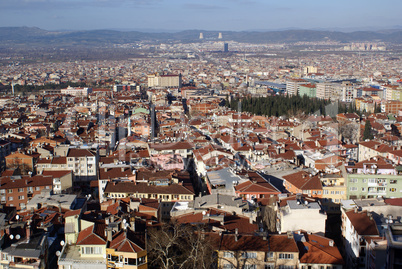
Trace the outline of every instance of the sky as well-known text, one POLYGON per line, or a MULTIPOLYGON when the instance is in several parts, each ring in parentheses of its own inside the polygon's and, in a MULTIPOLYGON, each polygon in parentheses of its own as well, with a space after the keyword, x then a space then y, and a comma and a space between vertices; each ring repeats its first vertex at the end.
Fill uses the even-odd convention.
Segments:
POLYGON ((383 29, 402 25, 402 0, 339 0, 335 1, 321 0, 288 0, 284 1, 260 0, 118 0, 0 0, 0 27, 9 27, 20 26, 37 27, 47 30, 82 30, 105 29, 132 30, 166 30, 175 31, 195 29, 200 30, 233 31, 260 30, 277 30, 293 28, 312 29, 344 29, 357 28, 372 29, 376 28, 383 29))

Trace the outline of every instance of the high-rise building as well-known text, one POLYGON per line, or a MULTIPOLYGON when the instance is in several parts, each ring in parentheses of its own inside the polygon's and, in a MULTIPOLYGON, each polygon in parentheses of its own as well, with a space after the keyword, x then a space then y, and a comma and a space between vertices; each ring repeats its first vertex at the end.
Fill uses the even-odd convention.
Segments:
POLYGON ((203 33, 200 33, 199 38, 199 39, 203 39, 204 38, 203 33))
POLYGON ((222 34, 221 31, 218 35, 218 39, 222 39, 222 34))
POLYGON ((229 52, 229 44, 228 43, 224 43, 224 52, 229 52))

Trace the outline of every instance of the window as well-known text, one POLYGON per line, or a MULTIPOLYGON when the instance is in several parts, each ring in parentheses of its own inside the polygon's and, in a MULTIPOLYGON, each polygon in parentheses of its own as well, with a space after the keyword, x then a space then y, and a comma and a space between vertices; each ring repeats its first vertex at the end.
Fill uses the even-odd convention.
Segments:
POLYGON ((257 253, 255 252, 243 252, 242 254, 242 258, 250 259, 254 259, 257 258, 257 253))
POLYGON ((20 200, 24 200, 24 196, 22 195, 23 196, 18 196, 19 201, 20 200))
POLYGON ((100 247, 82 247, 82 253, 85 254, 102 254, 102 248, 100 247))
POLYGON ((223 255, 224 258, 233 258, 234 256, 235 255, 231 252, 224 252, 223 255))
POLYGON ((18 192, 24 192, 24 188, 18 188, 18 192))
POLYGON ((327 190, 322 191, 324 192, 324 196, 325 195, 329 194, 329 191, 327 190))
POLYGON ((246 264, 245 266, 244 264, 242 268, 245 269, 257 269, 257 266, 254 264, 246 264))
POLYGON ((352 183, 357 183, 357 178, 350 178, 349 182, 352 183))
POLYGON ((282 269, 293 269, 296 267, 289 265, 279 265, 279 267, 277 268, 282 269))
POLYGON ((361 191, 364 192, 366 192, 366 188, 364 187, 362 187, 361 191))
POLYGON ((295 254, 287 253, 280 253, 279 255, 279 259, 293 259, 294 255, 295 254))
POLYGON ((357 187, 350 187, 350 191, 357 191, 357 187))
POLYGON ((11 189, 6 190, 9 192, 7 193, 12 193, 14 191, 11 189))
POLYGON ((13 201, 13 197, 11 196, 9 197, 8 198, 9 201, 13 201))
POLYGON ((370 180, 369 178, 369 183, 376 183, 376 179, 371 178, 370 180))
POLYGON ((390 192, 396 192, 396 188, 390 188, 390 192))
POLYGON ((390 182, 390 184, 397 184, 397 180, 395 179, 391 179, 390 182))
POLYGON ((35 190, 38 191, 40 190, 40 187, 35 187, 35 190))
POLYGON ((231 269, 235 267, 233 265, 228 263, 229 264, 224 264, 223 267, 225 269, 231 269))
POLYGON ((363 179, 363 183, 367 183, 367 179, 363 179))
POLYGON ((275 269, 275 265, 266 264, 264 268, 265 269, 275 269))
POLYGON ((271 252, 267 252, 266 254, 266 258, 269 259, 273 259, 273 254, 275 253, 271 252))

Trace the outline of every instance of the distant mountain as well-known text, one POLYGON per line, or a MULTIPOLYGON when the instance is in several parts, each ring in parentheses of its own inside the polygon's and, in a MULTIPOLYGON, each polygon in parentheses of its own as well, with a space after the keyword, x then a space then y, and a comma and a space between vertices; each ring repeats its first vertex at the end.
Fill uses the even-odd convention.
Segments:
POLYGON ((302 30, 296 29, 277 31, 244 31, 240 32, 228 31, 213 31, 191 30, 176 32, 167 32, 151 33, 136 31, 98 30, 76 31, 49 31, 34 27, 0 27, 0 46, 38 46, 42 47, 51 46, 77 46, 102 47, 116 44, 133 43, 144 40, 159 42, 169 42, 173 41, 190 42, 198 42, 199 32, 203 33, 205 40, 210 40, 217 39, 219 32, 223 34, 223 40, 231 40, 240 42, 257 43, 292 43, 302 41, 318 41, 329 40, 343 42, 380 41, 394 43, 402 43, 402 29, 396 29, 377 31, 357 31, 348 33, 337 31, 309 30, 302 30))

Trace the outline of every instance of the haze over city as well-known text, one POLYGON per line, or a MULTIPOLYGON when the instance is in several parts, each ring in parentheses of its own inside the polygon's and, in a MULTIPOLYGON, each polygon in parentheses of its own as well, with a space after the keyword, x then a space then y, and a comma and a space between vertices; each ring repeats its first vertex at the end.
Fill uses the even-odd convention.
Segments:
POLYGON ((338 1, 302 1, 294 0, 284 1, 240 0, 195 1, 175 0, 81 0, 1 0, 0 4, 0 26, 20 26, 37 27, 48 30, 81 30, 104 29, 157 31, 176 31, 190 29, 243 31, 248 30, 274 30, 292 28, 315 29, 323 28, 327 29, 356 30, 368 30, 397 28, 401 25, 400 12, 402 8, 402 2, 397 0, 373 1, 365 1, 361 0, 351 1, 342 0, 338 1))

